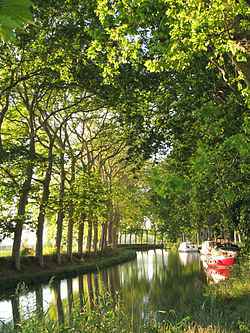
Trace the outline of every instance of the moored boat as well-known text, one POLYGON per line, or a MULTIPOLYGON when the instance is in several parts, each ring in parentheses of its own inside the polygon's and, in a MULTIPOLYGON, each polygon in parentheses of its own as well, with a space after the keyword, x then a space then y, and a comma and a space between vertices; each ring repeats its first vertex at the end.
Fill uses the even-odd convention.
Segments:
POLYGON ((186 241, 187 242, 182 242, 179 246, 178 251, 181 252, 198 252, 198 246, 190 242, 186 241))
POLYGON ((210 255, 212 250, 216 245, 217 244, 213 241, 207 241, 209 240, 202 242, 200 252, 203 255, 210 255))
POLYGON ((203 255, 202 254, 201 259, 205 268, 207 267, 220 266, 231 266, 235 264, 236 262, 236 258, 222 255, 213 255, 207 256, 203 255))
POLYGON ((240 251, 240 248, 235 244, 234 244, 227 240, 220 239, 220 241, 206 241, 202 242, 200 250, 200 253, 204 255, 220 255, 232 257, 237 257, 240 251))

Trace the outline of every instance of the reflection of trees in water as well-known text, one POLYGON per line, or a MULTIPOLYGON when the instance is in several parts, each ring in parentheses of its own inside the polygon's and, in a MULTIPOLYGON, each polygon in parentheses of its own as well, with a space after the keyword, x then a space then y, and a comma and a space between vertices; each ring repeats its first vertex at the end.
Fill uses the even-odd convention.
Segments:
POLYGON ((73 305, 73 288, 72 279, 67 279, 67 295, 68 311, 68 315, 69 321, 71 321, 71 317, 73 305))
MULTIPOLYGON (((61 290, 61 284, 58 280, 52 284, 52 292, 54 296, 54 304, 50 306, 49 312, 52 319, 64 322, 66 312, 71 315, 75 302, 82 309, 88 304, 92 309, 95 303, 99 302, 100 295, 107 291, 112 295, 115 304, 117 297, 117 291, 120 291, 124 306, 134 325, 134 330, 137 331, 141 321, 147 319, 151 311, 175 309, 178 313, 192 311, 193 305, 193 299, 201 295, 202 289, 202 280, 199 271, 199 262, 189 264, 185 266, 180 262, 178 254, 170 253, 167 255, 162 251, 150 251, 138 254, 138 260, 132 261, 97 273, 78 276, 76 280, 76 286, 71 278, 62 283, 63 293, 66 297, 62 301, 61 290), (73 300, 74 292, 78 296, 73 300)), ((36 310, 42 313, 44 304, 42 286, 35 289, 36 306, 36 310)), ((12 298, 12 309, 14 321, 16 325, 20 319, 19 304, 19 300, 12 298)))
POLYGON ((99 286, 98 275, 97 273, 92 274, 94 275, 94 286, 95 302, 98 303, 99 299, 100 292, 99 288, 100 290, 99 286))
POLYGON ((43 290, 41 285, 40 285, 36 288, 35 292, 36 306, 36 311, 38 315, 38 316, 42 316, 44 310, 43 307, 43 290))
POLYGON ((177 311, 184 311, 191 307, 192 307, 192 300, 201 294, 202 288, 202 280, 199 271, 199 262, 193 263, 184 267, 181 263, 177 254, 173 253, 168 255, 168 264, 166 265, 164 258, 160 258, 158 252, 154 251, 153 260, 152 264, 153 268, 153 277, 151 281, 147 276, 148 270, 148 256, 142 255, 140 263, 140 266, 133 263, 133 269, 130 271, 134 273, 129 279, 124 281, 122 288, 122 295, 125 301, 128 313, 133 312, 133 316, 139 320, 142 318, 146 319, 148 316, 150 311, 174 309, 177 311))
POLYGON ((89 302, 90 308, 93 308, 94 304, 94 294, 92 281, 92 277, 91 275, 93 274, 87 274, 87 280, 88 292, 89 302))
POLYGON ((111 295, 114 300, 115 296, 115 281, 113 273, 113 269, 112 268, 108 270, 109 282, 109 288, 111 295))
POLYGON ((109 291, 108 276, 108 274, 106 270, 100 272, 102 282, 105 290, 109 291))
POLYGON ((81 275, 79 276, 78 277, 78 289, 79 293, 78 291, 79 301, 80 309, 82 310, 84 306, 84 295, 83 280, 83 276, 81 275))
POLYGON ((12 315, 15 328, 16 326, 17 328, 20 321, 20 310, 19 297, 16 295, 14 295, 11 299, 12 311, 12 315))
POLYGON ((62 323, 64 323, 64 312, 62 300, 61 295, 61 281, 55 281, 54 283, 53 281, 52 288, 55 300, 57 315, 58 322, 61 324, 62 323))

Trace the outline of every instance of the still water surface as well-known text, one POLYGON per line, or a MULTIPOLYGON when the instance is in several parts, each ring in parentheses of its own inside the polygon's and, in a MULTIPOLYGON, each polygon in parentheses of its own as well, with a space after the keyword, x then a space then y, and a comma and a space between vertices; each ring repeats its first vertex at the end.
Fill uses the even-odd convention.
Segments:
POLYGON ((27 318, 32 313, 37 310, 46 312, 55 320, 62 321, 69 316, 73 302, 80 302, 82 305, 86 300, 90 304, 98 300, 98 296, 108 290, 112 296, 119 292, 126 305, 126 311, 138 322, 145 319, 151 313, 155 313, 158 317, 163 316, 166 311, 174 311, 178 312, 184 309, 187 310, 193 299, 200 296, 204 283, 206 283, 206 279, 200 262, 198 253, 180 253, 168 252, 164 250, 151 250, 147 252, 137 252, 137 259, 96 273, 80 275, 72 279, 63 279, 55 282, 49 285, 39 285, 35 288, 24 291, 18 296, 10 295, 0 295, 0 318, 2 326, 0 324, 0 331, 4 333, 4 325, 13 322, 17 322, 22 318, 27 318))

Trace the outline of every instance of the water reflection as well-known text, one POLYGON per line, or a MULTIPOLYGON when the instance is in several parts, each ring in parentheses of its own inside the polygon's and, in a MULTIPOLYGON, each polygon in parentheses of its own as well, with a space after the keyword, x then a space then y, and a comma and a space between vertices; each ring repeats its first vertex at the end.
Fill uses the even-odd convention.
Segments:
POLYGON ((205 271, 208 279, 208 283, 218 283, 227 279, 230 277, 231 271, 230 267, 208 267, 205 271))
POLYGON ((200 259, 202 263, 202 266, 207 278, 207 283, 210 284, 216 284, 226 280, 230 277, 232 270, 233 265, 216 265, 215 263, 211 263, 210 265, 209 261, 210 257, 208 256, 202 255, 201 254, 200 259))
MULTIPOLYGON (((115 298, 118 290, 119 291, 126 307, 126 311, 133 320, 135 332, 140 322, 146 320, 151 314, 161 310, 167 311, 173 309, 177 311, 187 310, 191 303, 190 300, 200 295, 204 279, 200 269, 199 258, 196 253, 182 254, 167 252, 164 250, 151 250, 147 252, 138 252, 136 260, 96 273, 83 275, 71 279, 56 281, 49 285, 40 285, 33 291, 25 291, 21 296, 8 298, 0 302, 0 319, 6 323, 11 321, 16 325, 22 317, 29 315, 36 310, 38 313, 47 312, 52 319, 62 323, 70 316, 74 304, 77 303, 83 308, 86 304, 92 308, 102 294, 107 290, 115 298), (30 304, 30 309, 25 308, 25 304, 30 304)), ((161 317, 160 311, 156 316, 161 317)))
POLYGON ((194 253, 188 252, 179 252, 179 256, 181 263, 185 266, 189 264, 191 264, 195 261, 199 261, 200 254, 197 252, 192 252, 194 253))

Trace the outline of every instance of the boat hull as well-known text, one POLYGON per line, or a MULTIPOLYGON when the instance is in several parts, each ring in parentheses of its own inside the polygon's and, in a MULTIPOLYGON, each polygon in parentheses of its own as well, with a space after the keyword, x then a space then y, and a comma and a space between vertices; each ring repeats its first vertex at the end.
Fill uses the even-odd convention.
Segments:
POLYGON ((179 247, 178 250, 180 252, 190 253, 191 252, 197 252, 199 251, 197 246, 196 245, 189 242, 182 242, 179 247))
POLYGON ((213 256, 207 260, 207 265, 211 267, 212 266, 231 266, 235 264, 236 262, 236 261, 235 257, 224 257, 222 256, 214 257, 213 256))

